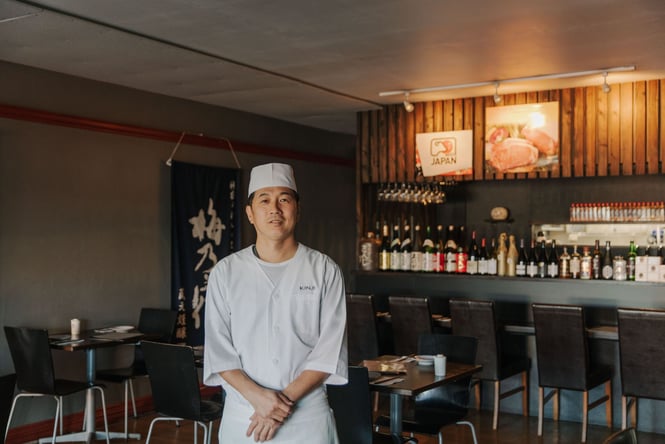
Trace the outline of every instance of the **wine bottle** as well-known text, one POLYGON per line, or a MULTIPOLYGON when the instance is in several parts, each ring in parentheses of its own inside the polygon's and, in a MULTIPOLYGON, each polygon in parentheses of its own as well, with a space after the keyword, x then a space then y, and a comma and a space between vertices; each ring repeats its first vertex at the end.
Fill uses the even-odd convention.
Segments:
POLYGON ((528 259, 524 244, 524 240, 522 237, 520 240, 520 244, 517 262, 516 265, 516 276, 521 277, 526 277, 527 273, 526 270, 528 259))
POLYGON ((497 255, 495 239, 493 237, 491 240, 491 244, 490 248, 488 252, 487 265, 487 274, 489 275, 496 276, 498 271, 497 268, 497 255))
POLYGON ((573 245, 573 252, 570 259, 570 273, 572 279, 580 279, 581 263, 581 259, 580 255, 577 250, 577 245, 573 245))
POLYGON ((629 250, 627 257, 626 265, 627 269, 627 280, 631 281, 635 281, 636 268, 637 254, 637 249, 635 243, 631 239, 630 243, 629 250))
POLYGON ((505 276, 506 274, 507 262, 506 264, 508 250, 506 245, 507 237, 506 233, 500 233, 497 246, 496 245, 495 255, 497 262, 497 276, 505 276))
POLYGON ((411 228, 409 224, 404 224, 404 233, 403 238, 400 245, 401 259, 400 263, 402 271, 410 271, 411 267, 411 262, 410 264, 412 248, 411 232, 411 228))
POLYGON ((481 240, 481 246, 479 250, 478 263, 478 274, 483 275, 488 275, 488 256, 487 252, 486 239, 483 237, 481 240))
POLYGON ((528 260, 526 269, 526 273, 528 277, 533 278, 538 275, 538 270, 536 254, 535 243, 534 239, 531 239, 530 248, 528 255, 528 260))
POLYGON ((391 266, 390 262, 391 256, 389 228, 387 224, 384 224, 382 230, 382 242, 379 257, 379 270, 386 271, 390 270, 391 266))
POLYGON ((564 246, 563 251, 559 259, 559 278, 566 279, 571 278, 570 267, 570 262, 571 258, 567 250, 567 247, 564 246))
POLYGON ((467 270, 468 258, 468 251, 466 250, 465 243, 466 238, 464 225, 459 227, 457 246, 456 255, 456 273, 461 274, 466 274, 467 270))
POLYGON ((543 236, 541 240, 536 252, 537 269, 537 273, 538 277, 543 278, 547 277, 547 265, 549 261, 546 248, 546 242, 543 236))
POLYGON ((516 245, 515 236, 511 234, 509 237, 509 244, 506 259, 506 276, 512 277, 516 276, 516 270, 518 258, 519 254, 516 245))
POLYGON ((437 235, 435 247, 436 247, 436 253, 434 259, 433 267, 435 272, 441 273, 445 271, 445 260, 444 243, 444 239, 443 226, 439 224, 437 227, 437 235))
POLYGON ((599 245, 600 240, 595 240, 594 248, 592 254, 592 279, 601 279, 602 258, 599 245))
POLYGON ((549 255, 549 261, 547 267, 547 273, 548 277, 553 278, 557 278, 559 274, 559 256, 557 251, 556 240, 552 240, 552 243, 549 255))
POLYGON ((457 244, 455 240, 455 229, 454 225, 449 225, 447 233, 447 237, 446 242, 444 249, 445 259, 445 273, 455 273, 457 269, 456 254, 457 256, 457 244))
POLYGON ((390 269, 393 271, 401 271, 401 255, 400 248, 401 244, 400 239, 400 228, 398 224, 393 225, 393 232, 391 244, 390 264, 390 269))
POLYGON ((579 278, 584 280, 588 280, 592 278, 592 257, 590 253, 590 250, 588 246, 583 246, 583 252, 582 256, 580 260, 580 274, 579 278))
POLYGON ((472 233, 467 264, 467 273, 471 275, 478 274, 478 269, 479 251, 478 246, 476 240, 476 232, 475 229, 472 233))
POLYGON ((613 260, 611 249, 610 241, 606 241, 605 250, 602 263, 601 274, 603 279, 607 280, 611 280, 613 277, 613 264, 612 260, 613 260))
POLYGON ((411 272, 421 272, 423 269, 423 255, 422 248, 423 242, 421 233, 421 229, 420 225, 415 225, 414 232, 414 247, 411 252, 410 266, 411 272))
POLYGON ((426 228, 425 238, 423 242, 422 250, 423 256, 422 271, 427 272, 432 272, 433 268, 434 250, 434 244, 431 238, 431 229, 429 225, 426 228))

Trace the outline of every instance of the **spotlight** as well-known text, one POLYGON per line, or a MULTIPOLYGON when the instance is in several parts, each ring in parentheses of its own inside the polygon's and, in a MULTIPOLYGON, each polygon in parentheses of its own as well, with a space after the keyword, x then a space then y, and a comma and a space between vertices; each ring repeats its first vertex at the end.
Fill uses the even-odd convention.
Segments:
POLYGON ((413 112, 414 108, 414 106, 409 100, 409 94, 407 91, 405 94, 404 92, 405 99, 403 102, 404 107, 407 112, 413 112))
POLYGON ((607 94, 608 93, 611 91, 611 88, 607 81, 608 72, 603 72, 602 74, 603 78, 602 91, 607 94))
POLYGON ((501 96, 498 93, 499 82, 496 82, 495 85, 495 92, 493 98, 495 104, 499 104, 502 100, 501 96))

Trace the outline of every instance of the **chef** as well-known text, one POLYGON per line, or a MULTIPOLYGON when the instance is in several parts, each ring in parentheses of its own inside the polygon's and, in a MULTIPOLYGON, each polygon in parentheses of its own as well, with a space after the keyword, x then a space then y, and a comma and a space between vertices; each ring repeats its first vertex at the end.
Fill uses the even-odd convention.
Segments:
POLYGON ((227 393, 219 436, 219 444, 233 444, 254 442, 328 444, 338 443, 334 420, 325 395, 325 384, 345 384, 347 380, 347 367, 345 291, 343 277, 337 264, 327 256, 296 241, 294 232, 299 216, 299 198, 292 167, 286 164, 272 163, 254 167, 251 172, 246 213, 256 232, 256 243, 221 260, 213 269, 209 277, 205 318, 204 381, 208 385, 222 385, 227 393))

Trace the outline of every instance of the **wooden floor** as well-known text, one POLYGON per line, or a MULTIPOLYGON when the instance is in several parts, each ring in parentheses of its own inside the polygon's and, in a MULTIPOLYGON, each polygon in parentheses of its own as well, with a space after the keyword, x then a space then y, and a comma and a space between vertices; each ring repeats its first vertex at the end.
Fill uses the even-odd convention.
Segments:
MULTIPOLYGON (((581 436, 581 423, 561 421, 557 423, 550 420, 545 420, 543 437, 537 438, 537 418, 501 413, 499 431, 493 431, 491 425, 491 415, 489 411, 470 411, 469 419, 475 426, 479 444, 508 444, 523 443, 558 444, 579 443, 581 436)), ((171 422, 160 422, 155 426, 151 440, 152 444, 193 443, 193 427, 191 422, 185 421, 178 428, 171 422)), ((468 427, 462 426, 451 426, 444 429, 444 443, 449 444, 463 443, 472 444, 472 439, 468 427)), ((156 415, 148 414, 136 419, 130 419, 129 426, 131 431, 140 433, 142 437, 141 441, 130 440, 128 444, 145 442, 150 422, 156 415)), ((606 427, 591 425, 588 430, 587 444, 601 444, 611 433, 606 427)), ((644 433, 638 433, 639 444, 660 444, 665 443, 665 435, 644 433)), ((436 437, 417 436, 419 444, 437 444, 436 437)), ((110 425, 110 429, 114 431, 120 431, 124 428, 121 422, 110 425)), ((215 423, 212 443, 217 443, 217 436, 219 423, 215 423)), ((201 431, 199 427, 199 443, 203 442, 201 431)))

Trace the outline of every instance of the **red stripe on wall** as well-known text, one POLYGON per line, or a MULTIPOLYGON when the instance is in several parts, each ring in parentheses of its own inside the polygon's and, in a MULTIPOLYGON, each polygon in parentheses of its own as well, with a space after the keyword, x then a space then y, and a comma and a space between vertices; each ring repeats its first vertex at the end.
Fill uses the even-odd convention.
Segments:
MULTIPOLYGON (((82 117, 55 113, 10 105, 0 104, 0 117, 17 120, 27 121, 45 124, 114 134, 126 136, 158 140, 176 143, 181 139, 182 133, 91 119, 82 117)), ((349 167, 355 168, 355 160, 332 156, 314 154, 292 150, 269 147, 225 139, 193 134, 186 134, 180 143, 218 149, 230 150, 230 142, 234 151, 291 159, 349 167)))

